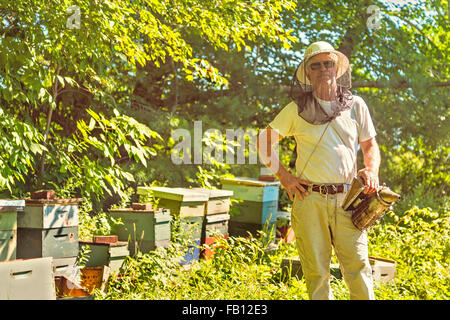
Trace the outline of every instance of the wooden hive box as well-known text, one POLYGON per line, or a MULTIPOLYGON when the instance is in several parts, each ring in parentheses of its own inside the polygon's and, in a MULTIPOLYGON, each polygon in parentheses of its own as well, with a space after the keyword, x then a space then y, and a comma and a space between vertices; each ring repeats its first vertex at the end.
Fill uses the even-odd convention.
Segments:
POLYGON ((91 253, 88 253, 88 260, 85 265, 87 267, 91 267, 108 266, 111 272, 115 272, 118 273, 123 263, 126 258, 130 253, 128 249, 128 241, 119 241, 112 243, 96 243, 92 241, 79 241, 80 249, 88 245, 91 253))
POLYGON ((113 209, 109 211, 110 216, 116 219, 120 218, 124 225, 114 225, 111 232, 117 235, 119 240, 128 242, 128 249, 131 255, 135 255, 139 251, 144 253, 149 252, 159 247, 167 247, 170 245, 171 231, 171 222, 172 218, 169 210, 165 209, 137 210, 130 208, 124 209, 113 209))
POLYGON ((204 224, 204 217, 202 216, 200 217, 187 217, 181 218, 180 222, 181 224, 181 229, 182 235, 186 236, 189 239, 196 240, 200 240, 202 235, 202 232, 204 224))
POLYGON ((219 235, 224 235, 228 234, 228 226, 230 218, 230 215, 226 213, 222 214, 207 215, 205 218, 205 223, 203 229, 201 238, 204 239, 212 237, 219 235))
POLYGON ((0 212, 12 212, 23 211, 25 207, 25 200, 5 199, 0 199, 0 212))
POLYGON ((172 240, 169 239, 165 240, 150 241, 146 240, 139 240, 129 241, 128 244, 128 248, 131 256, 135 256, 138 252, 147 253, 153 251, 158 248, 167 248, 171 245, 171 241, 172 240))
POLYGON ((240 203, 235 204, 231 209, 230 214, 231 216, 230 221, 236 221, 250 223, 263 224, 267 222, 272 222, 276 217, 278 210, 278 201, 267 201, 263 202, 253 201, 244 201, 240 203))
POLYGON ((300 280, 303 276, 303 273, 301 263, 299 257, 289 257, 287 258, 283 258, 281 264, 281 276, 283 281, 289 278, 294 277, 295 277, 300 280))
POLYGON ((195 261, 198 261, 200 257, 201 241, 200 239, 196 240, 192 240, 191 242, 192 244, 188 246, 186 253, 183 257, 179 264, 182 266, 186 265, 191 264, 195 261))
POLYGON ((210 248, 204 247, 201 253, 201 256, 207 259, 211 258, 214 252, 213 248, 215 243, 219 237, 228 238, 228 226, 230 218, 230 215, 225 213, 226 214, 219 214, 207 215, 205 218, 205 223, 202 231, 201 244, 207 244, 210 248))
POLYGON ((15 211, 9 211, 3 212, 5 211, 0 211, 0 231, 8 231, 17 230, 17 212, 15 211))
POLYGON ((279 195, 279 191, 280 181, 261 181, 257 179, 251 178, 237 177, 234 179, 228 178, 224 178, 220 180, 223 190, 228 190, 233 191, 233 198, 236 198, 248 201, 264 202, 269 201, 278 201, 279 195))
POLYGON ((214 254, 216 248, 221 248, 221 246, 217 244, 218 240, 221 239, 227 239, 229 235, 225 234, 221 236, 217 236, 209 237, 204 239, 203 238, 201 243, 202 245, 202 249, 200 257, 205 259, 209 259, 213 258, 214 254))
MULTIPOLYGON (((290 278, 294 277, 300 280, 303 276, 303 272, 301 262, 298 256, 292 257, 283 258, 281 264, 281 280, 284 281, 290 278)), ((338 279, 342 279, 342 274, 340 269, 339 264, 330 264, 330 275, 338 279)))
POLYGON ((22 212, 25 207, 25 200, 12 200, 0 199, 0 231, 6 231, 17 230, 17 218, 18 212, 22 212))
POLYGON ((73 198, 75 199, 26 199, 25 202, 26 206, 23 212, 19 212, 17 218, 18 228, 27 228, 46 229, 66 227, 74 227, 79 225, 79 212, 78 206, 82 199, 73 198))
POLYGON ((54 276, 64 276, 70 280, 76 280, 76 278, 79 273, 79 267, 76 265, 77 261, 77 257, 70 257, 68 258, 53 258, 53 264, 52 262, 54 272, 54 276))
POLYGON ((195 192, 205 193, 208 197, 205 207, 205 215, 217 214, 222 213, 228 213, 230 210, 230 205, 231 201, 230 199, 233 195, 233 191, 227 190, 212 189, 196 188, 191 188, 195 192))
POLYGON ((18 212, 23 212, 25 205, 25 200, 14 200, 0 199, 0 261, 7 261, 16 259, 17 238, 17 218, 18 212))
POLYGON ((159 200, 158 207, 169 209, 172 215, 176 215, 182 217, 194 217, 203 216, 206 204, 208 200, 208 195, 203 192, 196 192, 191 189, 185 188, 154 187, 153 187, 137 187, 137 194, 147 196, 150 194, 159 200))
POLYGON ((238 221, 233 221, 232 218, 229 222, 229 236, 239 237, 243 237, 248 238, 250 233, 254 237, 259 237, 260 235, 259 231, 265 231, 267 239, 275 239, 276 233, 276 225, 268 223, 267 224, 255 223, 242 222, 238 221))
POLYGON ((60 258, 70 258, 78 255, 78 226, 72 227, 56 228, 48 229, 26 228, 18 228, 17 233, 17 258, 25 259, 28 258, 49 257, 60 258))
POLYGON ((56 293, 57 300, 94 300, 94 296, 90 294, 87 290, 71 280, 63 275, 61 276, 57 276, 55 275, 54 279, 55 283, 56 293))
POLYGON ((82 288, 85 288, 88 292, 92 292, 97 289, 104 291, 107 287, 110 276, 110 268, 107 266, 100 266, 98 267, 83 267, 81 270, 81 276, 80 274, 82 288))
POLYGON ((118 235, 118 241, 139 240, 155 241, 162 240, 170 240, 170 223, 172 219, 169 210, 164 209, 140 210, 134 210, 130 207, 125 209, 113 209, 109 210, 109 215, 116 219, 120 218, 123 223, 122 225, 114 225, 112 228, 112 233, 118 235))
POLYGON ((15 260, 17 256, 17 230, 11 230, 7 231, 5 230, 0 230, 0 261, 4 261, 15 260))
POLYGON ((52 261, 52 257, 46 257, 44 258, 22 260, 22 259, 12 261, 0 262, 0 300, 55 300, 56 296, 55 283, 53 274, 52 261))
POLYGON ((377 281, 388 282, 392 281, 395 276, 396 268, 396 261, 388 259, 377 257, 370 256, 369 259, 372 269, 372 275, 374 280, 377 281))

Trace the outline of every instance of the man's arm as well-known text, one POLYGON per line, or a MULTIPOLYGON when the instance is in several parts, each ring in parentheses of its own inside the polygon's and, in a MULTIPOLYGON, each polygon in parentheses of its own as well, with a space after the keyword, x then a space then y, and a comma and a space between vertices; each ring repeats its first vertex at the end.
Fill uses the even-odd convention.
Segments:
POLYGON ((303 199, 302 194, 309 195, 306 189, 300 184, 310 185, 310 183, 295 177, 282 165, 273 147, 277 143, 284 138, 269 126, 259 134, 257 141, 257 148, 261 161, 270 169, 273 174, 277 176, 281 184, 286 190, 292 202, 294 199, 294 192, 301 200, 303 199))
POLYGON ((360 143, 362 151, 365 168, 358 171, 358 176, 362 176, 365 182, 365 186, 364 193, 372 193, 378 190, 379 184, 379 178, 378 178, 381 159, 379 148, 375 138, 370 139, 360 143))

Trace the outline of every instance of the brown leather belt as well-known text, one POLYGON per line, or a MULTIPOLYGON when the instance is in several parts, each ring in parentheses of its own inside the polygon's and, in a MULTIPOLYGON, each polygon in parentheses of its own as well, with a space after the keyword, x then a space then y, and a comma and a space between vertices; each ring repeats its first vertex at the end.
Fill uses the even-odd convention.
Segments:
POLYGON ((311 184, 311 190, 315 192, 318 192, 322 194, 332 194, 341 193, 345 191, 345 186, 344 184, 328 185, 317 185, 313 184, 312 186, 311 184))

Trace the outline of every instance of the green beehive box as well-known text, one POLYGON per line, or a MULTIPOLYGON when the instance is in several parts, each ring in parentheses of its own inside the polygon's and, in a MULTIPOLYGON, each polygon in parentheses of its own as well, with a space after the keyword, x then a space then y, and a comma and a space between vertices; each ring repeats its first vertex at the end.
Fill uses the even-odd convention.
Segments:
POLYGON ((208 195, 201 192, 195 192, 193 189, 183 188, 153 187, 137 187, 137 194, 144 196, 148 196, 151 195, 159 201, 157 205, 161 208, 166 208, 170 210, 172 215, 177 215, 181 217, 196 217, 204 215, 205 206, 208 199, 208 195))
POLYGON ((27 228, 18 228, 17 233, 17 258, 22 259, 44 257, 64 258, 73 257, 78 255, 78 227, 66 227, 62 228, 45 229, 27 228))
POLYGON ((281 264, 281 276, 283 281, 288 279, 292 277, 292 278, 295 277, 300 280, 303 276, 302 266, 298 257, 289 257, 287 258, 283 258, 281 264))
POLYGON ((147 240, 133 241, 129 241, 128 246, 129 251, 131 256, 135 256, 138 252, 147 253, 153 251, 158 248, 165 248, 169 247, 171 244, 170 238, 166 240, 149 241, 147 240))
POLYGON ((135 210, 131 208, 124 209, 113 209, 109 211, 110 216, 116 219, 120 218, 123 223, 122 225, 114 225, 112 228, 112 233, 118 236, 119 241, 148 241, 152 242, 164 240, 170 240, 170 226, 171 218, 170 211, 165 209, 151 210, 135 210))
POLYGON ((16 259, 17 241, 17 230, 0 230, 0 261, 5 261, 14 260, 16 259))
MULTIPOLYGON (((281 277, 283 281, 291 278, 295 277, 300 280, 303 276, 303 273, 301 263, 298 256, 294 257, 283 258, 281 265, 281 277)), ((342 274, 340 269, 339 264, 330 264, 330 274, 334 277, 338 279, 342 279, 342 274)))
POLYGON ((205 206, 205 202, 193 202, 195 201, 187 202, 180 202, 175 200, 165 199, 160 199, 158 206, 169 209, 173 215, 177 215, 181 217, 200 217, 204 215, 205 206))
POLYGON ((17 211, 2 211, 4 212, 0 212, 0 230, 8 231, 13 230, 17 230, 17 211))
POLYGON ((249 223, 256 223, 263 224, 267 222, 276 220, 276 216, 278 211, 278 201, 267 201, 263 202, 251 201, 243 201, 243 202, 235 204, 232 208, 230 212, 232 221, 237 221, 249 223))
POLYGON ((204 223, 204 218, 203 216, 201 217, 187 217, 181 218, 181 231, 184 236, 187 236, 188 239, 197 240, 201 238, 202 231, 204 223))
POLYGON ((47 229, 65 227, 71 227, 78 226, 79 222, 79 212, 78 205, 81 201, 81 199, 26 199, 26 205, 23 212, 19 212, 17 218, 18 228, 26 228, 47 229))
POLYGON ((44 258, 23 260, 17 260, 2 262, 0 262, 0 300, 55 300, 56 298, 55 282, 53 273, 52 260, 51 256, 44 258))
POLYGON ((218 214, 208 215, 205 217, 205 221, 203 229, 202 236, 201 238, 204 239, 212 237, 219 235, 227 235, 228 233, 228 226, 230 218, 230 215, 225 213, 226 214, 218 214))
POLYGON ((256 201, 260 202, 271 201, 278 201, 279 194, 279 190, 280 182, 276 181, 262 181, 251 178, 247 178, 237 177, 233 179, 229 178, 224 178, 220 180, 222 185, 222 189, 227 190, 233 191, 233 198, 241 199, 247 201, 256 201))
POLYGON ((230 199, 233 195, 233 191, 227 190, 214 189, 196 188, 191 188, 195 192, 199 192, 208 195, 208 199, 205 206, 205 215, 210 215, 214 214, 227 213, 230 211, 230 203, 231 203, 230 199))
POLYGON ((88 259, 85 265, 87 267, 97 267, 106 265, 106 266, 110 267, 111 272, 119 272, 123 262, 130 253, 128 249, 128 242, 124 241, 119 241, 112 243, 96 243, 89 241, 79 241, 80 249, 88 245, 89 247, 88 259))
POLYGON ((267 239, 275 239, 276 233, 276 225, 268 223, 267 224, 255 223, 249 223, 237 221, 233 221, 232 218, 229 222, 229 235, 237 237, 248 237, 250 233, 254 237, 260 237, 260 231, 265 231, 267 239))
POLYGON ((12 200, 0 199, 0 231, 8 231, 17 230, 17 219, 18 212, 23 212, 25 205, 25 200, 12 200))

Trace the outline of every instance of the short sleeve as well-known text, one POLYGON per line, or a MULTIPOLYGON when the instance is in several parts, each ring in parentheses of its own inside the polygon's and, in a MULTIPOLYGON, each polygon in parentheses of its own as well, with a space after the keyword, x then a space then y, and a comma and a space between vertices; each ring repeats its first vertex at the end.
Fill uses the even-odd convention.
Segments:
POLYGON ((356 107, 358 108, 357 113, 357 120, 359 124, 359 142, 363 142, 369 140, 377 135, 371 116, 367 105, 364 100, 360 97, 356 97, 357 99, 356 103, 357 103, 356 107))
POLYGON ((273 121, 269 123, 269 126, 277 131, 282 137, 288 136, 292 136, 294 132, 294 128, 295 120, 297 116, 297 105, 293 102, 291 102, 282 109, 274 119, 273 121))

